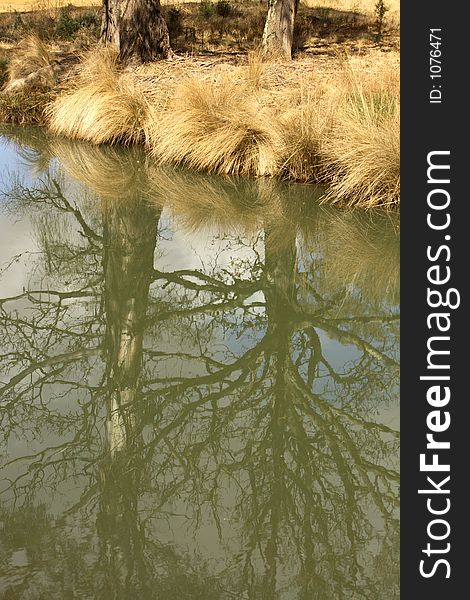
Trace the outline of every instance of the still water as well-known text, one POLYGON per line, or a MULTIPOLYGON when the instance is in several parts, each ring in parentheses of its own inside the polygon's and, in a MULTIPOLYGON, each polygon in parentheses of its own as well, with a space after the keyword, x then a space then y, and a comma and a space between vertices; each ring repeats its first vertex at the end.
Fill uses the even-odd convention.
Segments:
POLYGON ((1 409, 0 598, 34 600, 246 600, 391 600, 398 597, 398 524, 399 222, 396 215, 337 211, 319 204, 321 189, 270 181, 222 179, 147 164, 141 151, 92 146, 51 137, 37 130, 5 129, 0 140, 2 171, 0 206, 0 402, 1 409))

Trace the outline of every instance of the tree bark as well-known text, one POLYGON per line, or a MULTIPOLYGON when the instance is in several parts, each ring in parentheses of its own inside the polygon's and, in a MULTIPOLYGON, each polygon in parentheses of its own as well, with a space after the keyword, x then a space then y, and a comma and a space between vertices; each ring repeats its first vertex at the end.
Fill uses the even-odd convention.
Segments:
POLYGON ((103 0, 102 9, 102 15, 100 39, 104 45, 111 45, 119 49, 120 45, 119 38, 120 0, 103 0))
POLYGON ((299 0, 268 0, 268 12, 264 29, 262 43, 262 51, 263 55, 269 58, 282 58, 291 59, 294 33, 294 24, 298 8, 299 0))
POLYGON ((126 62, 133 60, 140 62, 149 62, 161 58, 167 58, 171 53, 168 28, 161 12, 160 0, 103 0, 102 24, 101 29, 101 41, 106 45, 113 45, 119 50, 120 58, 126 62))

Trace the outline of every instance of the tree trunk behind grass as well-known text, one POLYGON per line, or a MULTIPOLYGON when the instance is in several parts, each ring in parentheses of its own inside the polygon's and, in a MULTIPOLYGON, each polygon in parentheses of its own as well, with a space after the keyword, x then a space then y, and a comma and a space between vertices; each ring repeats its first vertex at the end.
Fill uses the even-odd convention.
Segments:
POLYGON ((268 0, 268 12, 264 29, 262 43, 262 52, 265 57, 270 58, 282 58, 291 59, 292 51, 294 32, 294 24, 298 8, 299 0, 268 0))
POLYGON ((101 31, 100 36, 101 42, 105 45, 111 45, 119 49, 120 46, 119 41, 119 24, 120 4, 120 0, 103 0, 102 9, 101 31))
POLYGON ((136 60, 140 62, 147 62, 162 58, 167 58, 171 53, 168 28, 161 12, 160 0, 103 0, 103 7, 101 33, 101 41, 106 45, 113 45, 119 50, 120 58, 124 61, 136 60))

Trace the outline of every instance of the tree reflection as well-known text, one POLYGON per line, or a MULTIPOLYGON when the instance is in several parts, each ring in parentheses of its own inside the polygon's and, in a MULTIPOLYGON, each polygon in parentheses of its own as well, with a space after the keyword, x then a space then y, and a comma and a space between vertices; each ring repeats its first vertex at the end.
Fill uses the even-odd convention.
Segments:
MULTIPOLYGON (((4 440, 30 438, 34 451, 14 454, 4 466, 9 481, 5 488, 7 536, 28 528, 45 490, 66 496, 38 554, 28 550, 29 562, 20 574, 10 566, 5 579, 13 594, 30 593, 33 585, 49 597, 66 597, 54 574, 72 557, 80 566, 70 598, 287 598, 397 598, 398 434, 377 415, 396 400, 398 380, 397 346, 398 334, 396 251, 398 237, 390 219, 380 215, 355 227, 355 217, 318 208, 308 197, 293 200, 291 188, 258 181, 217 180, 144 166, 140 155, 46 139, 25 157, 44 169, 48 156, 60 156, 66 176, 51 163, 34 186, 14 185, 7 198, 12 211, 34 214, 42 255, 28 290, 0 301, 3 354, 2 420, 4 440), (168 206, 182 229, 197 230, 203 227, 219 232, 211 266, 164 269, 165 227, 172 228, 168 206), (348 256, 348 238, 354 238, 355 252, 368 262, 367 274, 348 256), (84 185, 97 198, 85 200, 70 177, 84 185), (123 198, 122 178, 135 183, 131 198, 123 198), (340 238, 327 234, 349 227, 340 250, 333 248, 340 238), (374 287, 373 269, 380 273, 382 291, 374 287), (115 182, 103 175, 122 172, 115 182), (208 546, 200 541, 217 533, 208 546)), ((15 543, 6 549, 4 563, 10 562, 15 543)))

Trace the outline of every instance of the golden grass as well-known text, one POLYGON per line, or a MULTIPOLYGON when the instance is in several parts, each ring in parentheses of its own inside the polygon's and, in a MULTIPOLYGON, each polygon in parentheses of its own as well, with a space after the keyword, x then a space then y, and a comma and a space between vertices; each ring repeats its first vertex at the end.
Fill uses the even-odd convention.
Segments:
POLYGON ((331 129, 336 101, 336 95, 331 95, 326 103, 324 93, 302 90, 297 101, 294 106, 288 108, 279 115, 278 122, 282 137, 282 161, 280 167, 280 171, 283 177, 304 182, 312 182, 321 180, 324 167, 323 162, 323 147, 328 144, 328 133, 331 129))
POLYGON ((5 85, 0 93, 0 122, 7 122, 19 125, 31 124, 44 125, 46 120, 45 115, 45 108, 56 95, 52 88, 56 82, 52 64, 52 60, 50 51, 41 39, 35 35, 30 35, 21 42, 14 50, 10 59, 6 63, 6 80, 5 85))
MULTIPOLYGON (((334 10, 349 11, 356 11, 368 15, 372 15, 374 12, 374 8, 377 0, 322 0, 320 4, 317 0, 301 0, 301 3, 308 7, 318 7, 319 5, 323 8, 329 8, 334 10)), ((388 9, 388 14, 394 18, 398 18, 400 11, 400 0, 386 0, 385 4, 388 9)))
POLYGON ((129 144, 143 141, 144 123, 147 118, 148 100, 132 78, 119 72, 117 52, 109 48, 94 51, 87 55, 69 86, 48 108, 49 127, 55 133, 69 137, 88 141, 94 144, 112 143, 129 144))
MULTIPOLYGON (((0 11, 21 10, 37 10, 46 7, 57 7, 66 6, 70 4, 69 0, 2 0, 0 3, 0 11)), ((376 0, 322 0, 321 6, 338 10, 355 10, 368 13, 373 11, 376 0)), ((186 3, 197 2, 201 0, 161 0, 161 5, 174 5, 178 6, 186 3)), ((76 6, 89 6, 101 4, 101 0, 74 0, 73 4, 76 6)), ((386 3, 391 12, 398 12, 400 5, 399 0, 389 0, 386 3)), ((319 5, 318 0, 301 0, 302 5, 315 7, 319 5)))
POLYGON ((243 79, 247 86, 254 91, 258 91, 263 88, 266 82, 267 69, 267 65, 263 58, 262 52, 258 49, 257 51, 252 51, 248 52, 247 61, 247 66, 244 70, 243 79))
MULTIPOLYGON (((69 0, 0 0, 0 12, 26 11, 35 10, 54 10, 71 5, 79 7, 97 6, 102 4, 102 0, 74 0, 72 4, 69 0)), ((179 5, 184 3, 199 2, 200 0, 171 0, 161 0, 161 5, 179 5)))
POLYGON ((63 86, 63 90, 47 110, 49 127, 55 133, 97 144, 145 144, 150 156, 160 164, 184 165, 195 170, 224 175, 249 175, 259 177, 279 177, 296 181, 326 183, 330 186, 326 201, 344 206, 393 207, 399 204, 400 183, 399 160, 399 85, 396 61, 384 62, 384 68, 374 69, 355 60, 337 62, 338 69, 327 76, 318 74, 309 62, 309 69, 299 77, 296 64, 287 66, 262 63, 256 54, 249 55, 248 63, 227 69, 227 65, 217 64, 209 69, 187 59, 160 63, 133 70, 123 70, 118 63, 117 53, 110 49, 102 49, 88 54, 63 86))
POLYGON ((38 86, 33 89, 22 90, 6 93, 0 93, 0 121, 17 125, 26 125, 28 124, 41 125, 46 125, 45 108, 51 101, 55 95, 49 88, 38 86))
MULTIPOLYGON (((46 72, 48 67, 51 67, 51 54, 45 43, 36 35, 31 35, 27 37, 18 45, 9 61, 8 68, 8 82, 10 83, 16 80, 24 78, 42 69, 46 72)), ((49 80, 48 83, 53 84, 54 80, 52 69, 51 68, 48 76, 45 72, 45 77, 49 80)))
POLYGON ((323 149, 327 165, 327 175, 331 184, 326 201, 349 206, 359 205, 363 207, 398 205, 400 196, 400 137, 398 79, 384 77, 379 81, 360 81, 352 73, 343 92, 343 98, 335 114, 335 120, 323 149))
POLYGON ((196 79, 187 80, 179 84, 172 99, 161 116, 148 123, 148 143, 154 155, 163 163, 184 164, 191 168, 219 174, 252 174, 258 176, 274 175, 277 168, 278 137, 272 127, 269 113, 257 100, 256 95, 252 94, 247 87, 224 76, 220 81, 203 81, 196 79))
MULTIPOLYGON (((0 0, 0 12, 14 12, 48 10, 56 10, 62 7, 65 7, 71 4, 70 0, 0 0)), ((73 0, 73 6, 95 6, 101 4, 101 0, 73 0)))

